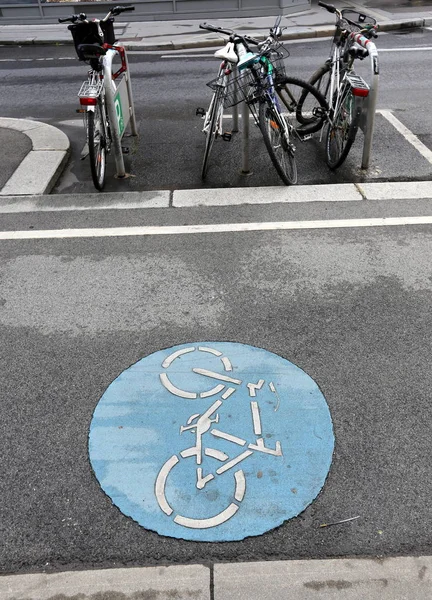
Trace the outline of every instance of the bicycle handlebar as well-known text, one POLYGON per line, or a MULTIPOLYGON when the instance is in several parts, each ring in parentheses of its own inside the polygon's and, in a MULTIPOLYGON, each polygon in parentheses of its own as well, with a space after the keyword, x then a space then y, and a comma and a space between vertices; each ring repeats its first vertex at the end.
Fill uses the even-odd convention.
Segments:
POLYGON ((328 12, 335 13, 339 12, 336 8, 335 6, 328 4, 325 3, 320 0, 318 1, 318 5, 326 9, 328 12))
MULTIPOLYGON (((123 12, 130 11, 134 11, 136 7, 132 6, 114 6, 103 19, 99 20, 104 22, 108 20, 110 16, 117 16, 123 12)), ((58 18, 58 23, 64 23, 69 22, 74 23, 78 21, 78 20, 83 22, 87 20, 87 17, 85 13, 81 13, 78 15, 74 14, 69 17, 65 18, 58 18)))
POLYGON ((232 30, 224 29, 204 22, 199 25, 199 28, 217 33, 221 33, 228 36, 232 37, 237 38, 251 44, 256 45, 260 44, 262 42, 250 36, 246 35, 243 36, 236 33, 232 30))

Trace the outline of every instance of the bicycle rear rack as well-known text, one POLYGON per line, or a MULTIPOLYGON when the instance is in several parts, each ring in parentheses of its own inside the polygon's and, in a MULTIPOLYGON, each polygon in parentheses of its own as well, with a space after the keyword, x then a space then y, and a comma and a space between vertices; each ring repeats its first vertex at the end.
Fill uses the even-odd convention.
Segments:
POLYGON ((354 96, 363 97, 367 97, 370 89, 367 83, 359 75, 350 73, 346 76, 351 86, 352 90, 354 96))
POLYGON ((93 98, 97 98, 100 94, 102 90, 103 84, 101 80, 96 83, 92 83, 88 81, 84 81, 78 93, 78 97, 93 98))

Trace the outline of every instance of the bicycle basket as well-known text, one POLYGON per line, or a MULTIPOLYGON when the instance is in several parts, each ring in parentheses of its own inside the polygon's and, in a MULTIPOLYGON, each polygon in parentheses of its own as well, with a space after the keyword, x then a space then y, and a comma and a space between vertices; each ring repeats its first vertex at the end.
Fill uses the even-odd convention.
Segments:
POLYGON ((269 85, 266 80, 260 77, 258 79, 252 70, 247 69, 239 75, 230 79, 227 86, 224 102, 224 107, 228 108, 245 101, 250 104, 258 100, 266 86, 269 85))
POLYGON ((363 13, 358 12, 351 9, 343 9, 341 12, 344 19, 346 19, 357 24, 359 29, 363 29, 367 25, 376 25, 377 21, 373 18, 363 13))
POLYGON ((291 56, 289 52, 284 46, 280 45, 271 52, 269 59, 273 65, 274 71, 273 77, 276 82, 286 76, 285 59, 291 56))
POLYGON ((114 27, 114 18, 110 17, 107 21, 101 21, 100 24, 102 31, 104 35, 104 42, 110 45, 114 45, 116 40, 115 36, 114 27))
POLYGON ((98 24, 94 22, 87 22, 89 23, 82 22, 67 26, 71 32, 74 42, 75 47, 79 60, 84 61, 86 60, 77 47, 81 44, 96 44, 101 45, 105 42, 100 35, 99 31, 98 24))

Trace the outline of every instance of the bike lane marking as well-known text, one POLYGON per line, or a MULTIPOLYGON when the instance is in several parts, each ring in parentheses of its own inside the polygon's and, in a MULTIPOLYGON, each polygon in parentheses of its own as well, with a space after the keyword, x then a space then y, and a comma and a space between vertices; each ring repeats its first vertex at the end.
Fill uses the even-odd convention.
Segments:
POLYGON ((290 361, 263 349, 232 342, 199 342, 168 348, 145 357, 124 371, 106 390, 95 409, 89 432, 89 456, 92 467, 101 487, 120 511, 146 528, 165 536, 198 541, 230 541, 263 534, 299 514, 314 500, 324 485, 332 460, 334 441, 332 422, 327 402, 313 379, 290 361), (221 389, 213 387, 215 378, 225 383, 221 389))

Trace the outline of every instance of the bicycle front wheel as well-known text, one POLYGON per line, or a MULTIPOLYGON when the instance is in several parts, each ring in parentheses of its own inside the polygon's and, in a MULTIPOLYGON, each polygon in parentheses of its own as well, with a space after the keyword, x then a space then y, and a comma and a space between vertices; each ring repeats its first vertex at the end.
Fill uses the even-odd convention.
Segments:
POLYGON ((342 98, 333 116, 332 120, 328 125, 326 141, 326 160, 330 169, 335 169, 342 165, 346 158, 354 142, 358 128, 360 117, 360 111, 355 111, 355 98, 353 95, 351 87, 347 84, 342 92, 342 98))
POLYGON ((211 113, 208 119, 209 124, 206 133, 206 142, 201 174, 202 179, 205 179, 209 166, 209 159, 214 142, 218 134, 218 130, 221 114, 223 110, 223 105, 225 93, 225 88, 222 87, 218 87, 214 94, 211 106, 211 113))
POLYGON ((95 111, 87 111, 87 130, 89 154, 92 178, 95 188, 100 191, 104 188, 106 167, 106 139, 102 108, 99 102, 95 107, 95 111))
POLYGON ((297 168, 294 154, 295 150, 286 135, 282 121, 283 117, 276 111, 274 107, 265 101, 261 101, 259 107, 259 123, 267 150, 274 166, 281 179, 286 185, 295 184, 297 181, 297 168))
POLYGON ((309 135, 321 129, 328 113, 328 105, 325 98, 314 86, 307 82, 293 77, 284 77, 278 83, 276 89, 278 94, 286 108, 289 114, 295 116, 300 125, 290 122, 294 129, 299 136, 309 135))

